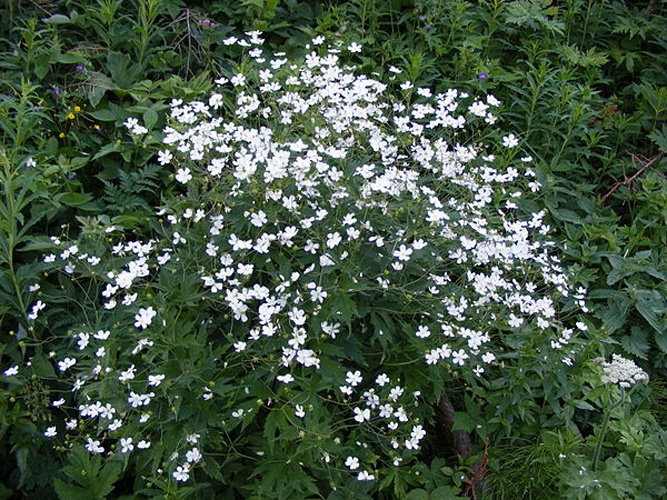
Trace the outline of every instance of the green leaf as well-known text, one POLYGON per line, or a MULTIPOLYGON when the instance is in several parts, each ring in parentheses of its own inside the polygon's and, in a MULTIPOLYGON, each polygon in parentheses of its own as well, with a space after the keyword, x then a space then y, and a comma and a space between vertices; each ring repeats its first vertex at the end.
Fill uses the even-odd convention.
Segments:
POLYGON ((621 345, 626 352, 635 356, 641 359, 647 359, 647 355, 650 348, 648 333, 636 326, 632 328, 632 329, 630 334, 620 338, 621 345))
POLYGON ((405 497, 406 500, 428 500, 431 498, 429 494, 426 490, 422 489, 414 489, 409 492, 405 497))
POLYGON ((76 449, 69 455, 70 463, 61 469, 68 480, 54 479, 54 485, 56 492, 61 500, 104 500, 114 490, 114 483, 119 479, 122 466, 121 462, 115 461, 109 461, 103 468, 101 456, 91 456, 82 449, 76 449))
POLYGON ((65 205, 70 206, 80 206, 85 204, 89 202, 93 199, 91 194, 85 193, 79 193, 71 192, 69 193, 64 193, 57 197, 57 201, 65 205))
POLYGON ((139 64, 132 64, 131 59, 127 54, 122 54, 118 52, 110 52, 107 58, 107 62, 112 81, 118 85, 122 89, 129 90, 132 84, 136 82, 141 73, 141 68, 139 64))
POLYGON ((430 497, 431 500, 447 499, 450 500, 464 500, 468 498, 460 495, 461 491, 460 488, 452 486, 440 486, 431 492, 430 497))
POLYGON ((644 318, 658 333, 663 334, 667 333, 667 322, 664 317, 667 310, 667 303, 661 294, 656 290, 651 291, 645 290, 640 290, 637 294, 637 299, 635 305, 637 310, 644 318))
POLYGON ((602 309, 602 313, 601 318, 604 322, 607 329, 610 333, 624 327, 628 314, 629 308, 632 303, 631 299, 627 298, 619 300, 610 301, 605 309, 602 309))
POLYGON ((147 109, 143 114, 143 118, 145 125, 148 129, 152 129, 156 124, 158 120, 158 115, 155 110, 151 109, 147 109))
POLYGON ((574 403, 575 407, 579 409, 590 411, 595 411, 596 409, 594 406, 589 403, 585 401, 579 400, 574 403))
POLYGON ((53 58, 55 62, 63 64, 76 64, 85 63, 87 59, 80 54, 70 52, 63 54, 58 54, 53 58))
POLYGON ((115 113, 109 109, 104 108, 88 113, 89 116, 97 120, 104 122, 114 122, 122 118, 115 113))
POLYGON ((649 134, 649 138, 657 145, 659 150, 664 153, 667 153, 667 125, 663 125, 660 130, 655 130, 649 134))
POLYGON ((667 334, 656 334, 654 338, 655 338, 656 343, 662 352, 667 353, 667 334))
POLYGON ((96 160, 109 154, 114 153, 118 153, 123 149, 120 141, 116 141, 106 145, 102 147, 92 159, 92 160, 96 160))

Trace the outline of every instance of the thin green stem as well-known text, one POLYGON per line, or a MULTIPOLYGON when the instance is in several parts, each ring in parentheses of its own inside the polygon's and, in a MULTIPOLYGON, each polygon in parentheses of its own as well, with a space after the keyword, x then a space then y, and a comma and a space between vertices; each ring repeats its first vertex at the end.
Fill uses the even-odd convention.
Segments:
POLYGON ((619 400, 606 411, 602 424, 596 445, 593 455, 591 468, 594 472, 596 470, 598 465, 602 447, 610 418, 613 411, 624 403, 626 395, 624 388, 620 386, 620 392, 621 396, 619 400))
POLYGON ((12 162, 4 153, 0 155, 0 160, 3 164, 3 192, 7 215, 7 241, 4 259, 7 261, 8 268, 7 272, 12 284, 18 305, 21 312, 25 313, 26 310, 21 286, 18 279, 14 265, 14 250, 17 244, 18 232, 17 220, 19 215, 13 186, 15 173, 11 170, 12 162))

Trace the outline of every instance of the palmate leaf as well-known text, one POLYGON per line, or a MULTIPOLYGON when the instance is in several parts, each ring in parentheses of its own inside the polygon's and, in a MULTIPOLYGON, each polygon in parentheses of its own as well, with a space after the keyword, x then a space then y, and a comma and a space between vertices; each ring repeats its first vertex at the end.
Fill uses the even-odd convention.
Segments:
POLYGON ((70 455, 70 463, 61 470, 68 480, 54 479, 54 487, 58 496, 62 500, 90 500, 105 499, 113 490, 114 484, 120 476, 122 465, 119 461, 108 461, 103 468, 100 456, 92 456, 82 449, 76 449, 70 455))
POLYGON ((284 456, 277 460, 265 461, 258 464, 253 471, 251 478, 257 478, 260 482, 258 490, 262 498, 308 498, 307 494, 310 493, 315 499, 320 491, 313 478, 304 473, 297 457, 288 457, 284 456))

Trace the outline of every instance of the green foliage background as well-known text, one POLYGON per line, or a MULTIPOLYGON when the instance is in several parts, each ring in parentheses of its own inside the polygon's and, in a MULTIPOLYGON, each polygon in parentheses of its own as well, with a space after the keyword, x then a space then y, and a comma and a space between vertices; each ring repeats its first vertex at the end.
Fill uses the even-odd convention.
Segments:
MULTIPOLYGON (((631 405, 614 410, 607 433, 601 435, 601 410, 610 406, 609 395, 589 386, 588 375, 576 369, 557 383, 536 362, 522 373, 511 370, 487 388, 445 387, 456 410, 455 428, 473 433, 473 452, 466 460, 434 447, 424 454, 420 479, 408 478, 399 494, 411 499, 474 496, 483 498, 663 498, 666 486, 667 255, 667 1, 547 0, 357 0, 338 2, 283 0, 202 1, 161 0, 7 0, 0 9, 0 319, 0 351, 3 369, 19 361, 29 347, 37 352, 50 338, 36 338, 24 316, 39 295, 27 289, 44 271, 39 259, 50 235, 94 230, 101 219, 148 233, 154 217, 153 209, 171 188, 169 174, 155 163, 169 99, 198 97, 212 88, 212 80, 230 66, 222 39, 253 28, 264 31, 269 47, 297 55, 319 33, 365 46, 357 61, 363 72, 385 75, 390 64, 405 68, 405 76, 416 85, 492 93, 504 102, 503 126, 521 137, 536 161, 543 190, 533 205, 547 209, 566 263, 589 289, 590 344, 586 359, 618 352, 637 361, 651 376, 650 385, 633 395, 631 405), (141 116, 151 133, 140 139, 129 138, 122 123, 130 116, 141 116), (604 459, 594 479, 585 462, 600 438, 604 441, 604 459), (484 436, 474 435, 476 421, 485 421, 493 438, 486 447, 484 436), (510 407, 497 412, 498 401, 510 401, 510 407), (26 165, 27 156, 35 157, 37 169, 26 165)), ((9 382, 0 384, 0 498, 131 498, 141 479, 122 474, 121 467, 83 454, 69 457, 45 444, 40 434, 50 400, 48 385, 39 377, 52 378, 54 370, 46 362, 33 368, 38 376, 20 385, 9 382)), ((76 300, 92 291, 67 289, 67 283, 51 283, 64 297, 51 325, 55 328, 77 314, 76 300)), ((242 493, 217 486, 179 494, 205 498, 242 493)), ((348 498, 365 498, 364 493, 351 491, 348 498)), ((323 498, 346 498, 323 492, 323 498)))

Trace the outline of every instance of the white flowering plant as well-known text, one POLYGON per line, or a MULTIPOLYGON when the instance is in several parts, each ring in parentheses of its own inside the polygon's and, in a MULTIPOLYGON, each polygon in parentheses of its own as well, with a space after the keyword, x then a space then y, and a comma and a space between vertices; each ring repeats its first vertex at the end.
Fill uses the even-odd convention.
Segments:
MULTIPOLYGON (((53 277, 44 281, 42 298, 27 313, 36 327, 51 331, 51 339, 27 353, 43 352, 50 360, 44 376, 53 379, 51 413, 42 435, 64 449, 121 463, 136 492, 186 496, 204 484, 220 493, 279 498, 325 495, 331 489, 361 495, 385 490, 399 496, 415 485, 434 430, 434 405, 451 382, 490 391, 490 381, 530 360, 563 374, 576 359, 577 334, 587 326, 574 318, 585 309, 583 288, 573 288, 550 240, 546 214, 529 200, 541 187, 530 157, 520 155, 519 138, 497 129, 502 104, 496 98, 447 89, 414 88, 397 67, 388 69, 383 81, 360 74, 342 61, 361 50, 361 45, 329 45, 318 36, 302 61, 264 52, 259 32, 224 42, 240 56, 205 99, 173 101, 157 162, 173 173, 173 187, 163 194, 148 238, 138 238, 133 228, 103 217, 86 225, 75 241, 59 234, 43 264, 53 277)), ((7 366, 4 377, 28 377, 34 366, 7 366)), ((137 119, 125 121, 129 133, 139 137, 149 132, 137 119)), ((493 396, 507 406, 511 398, 498 390, 493 396)))

